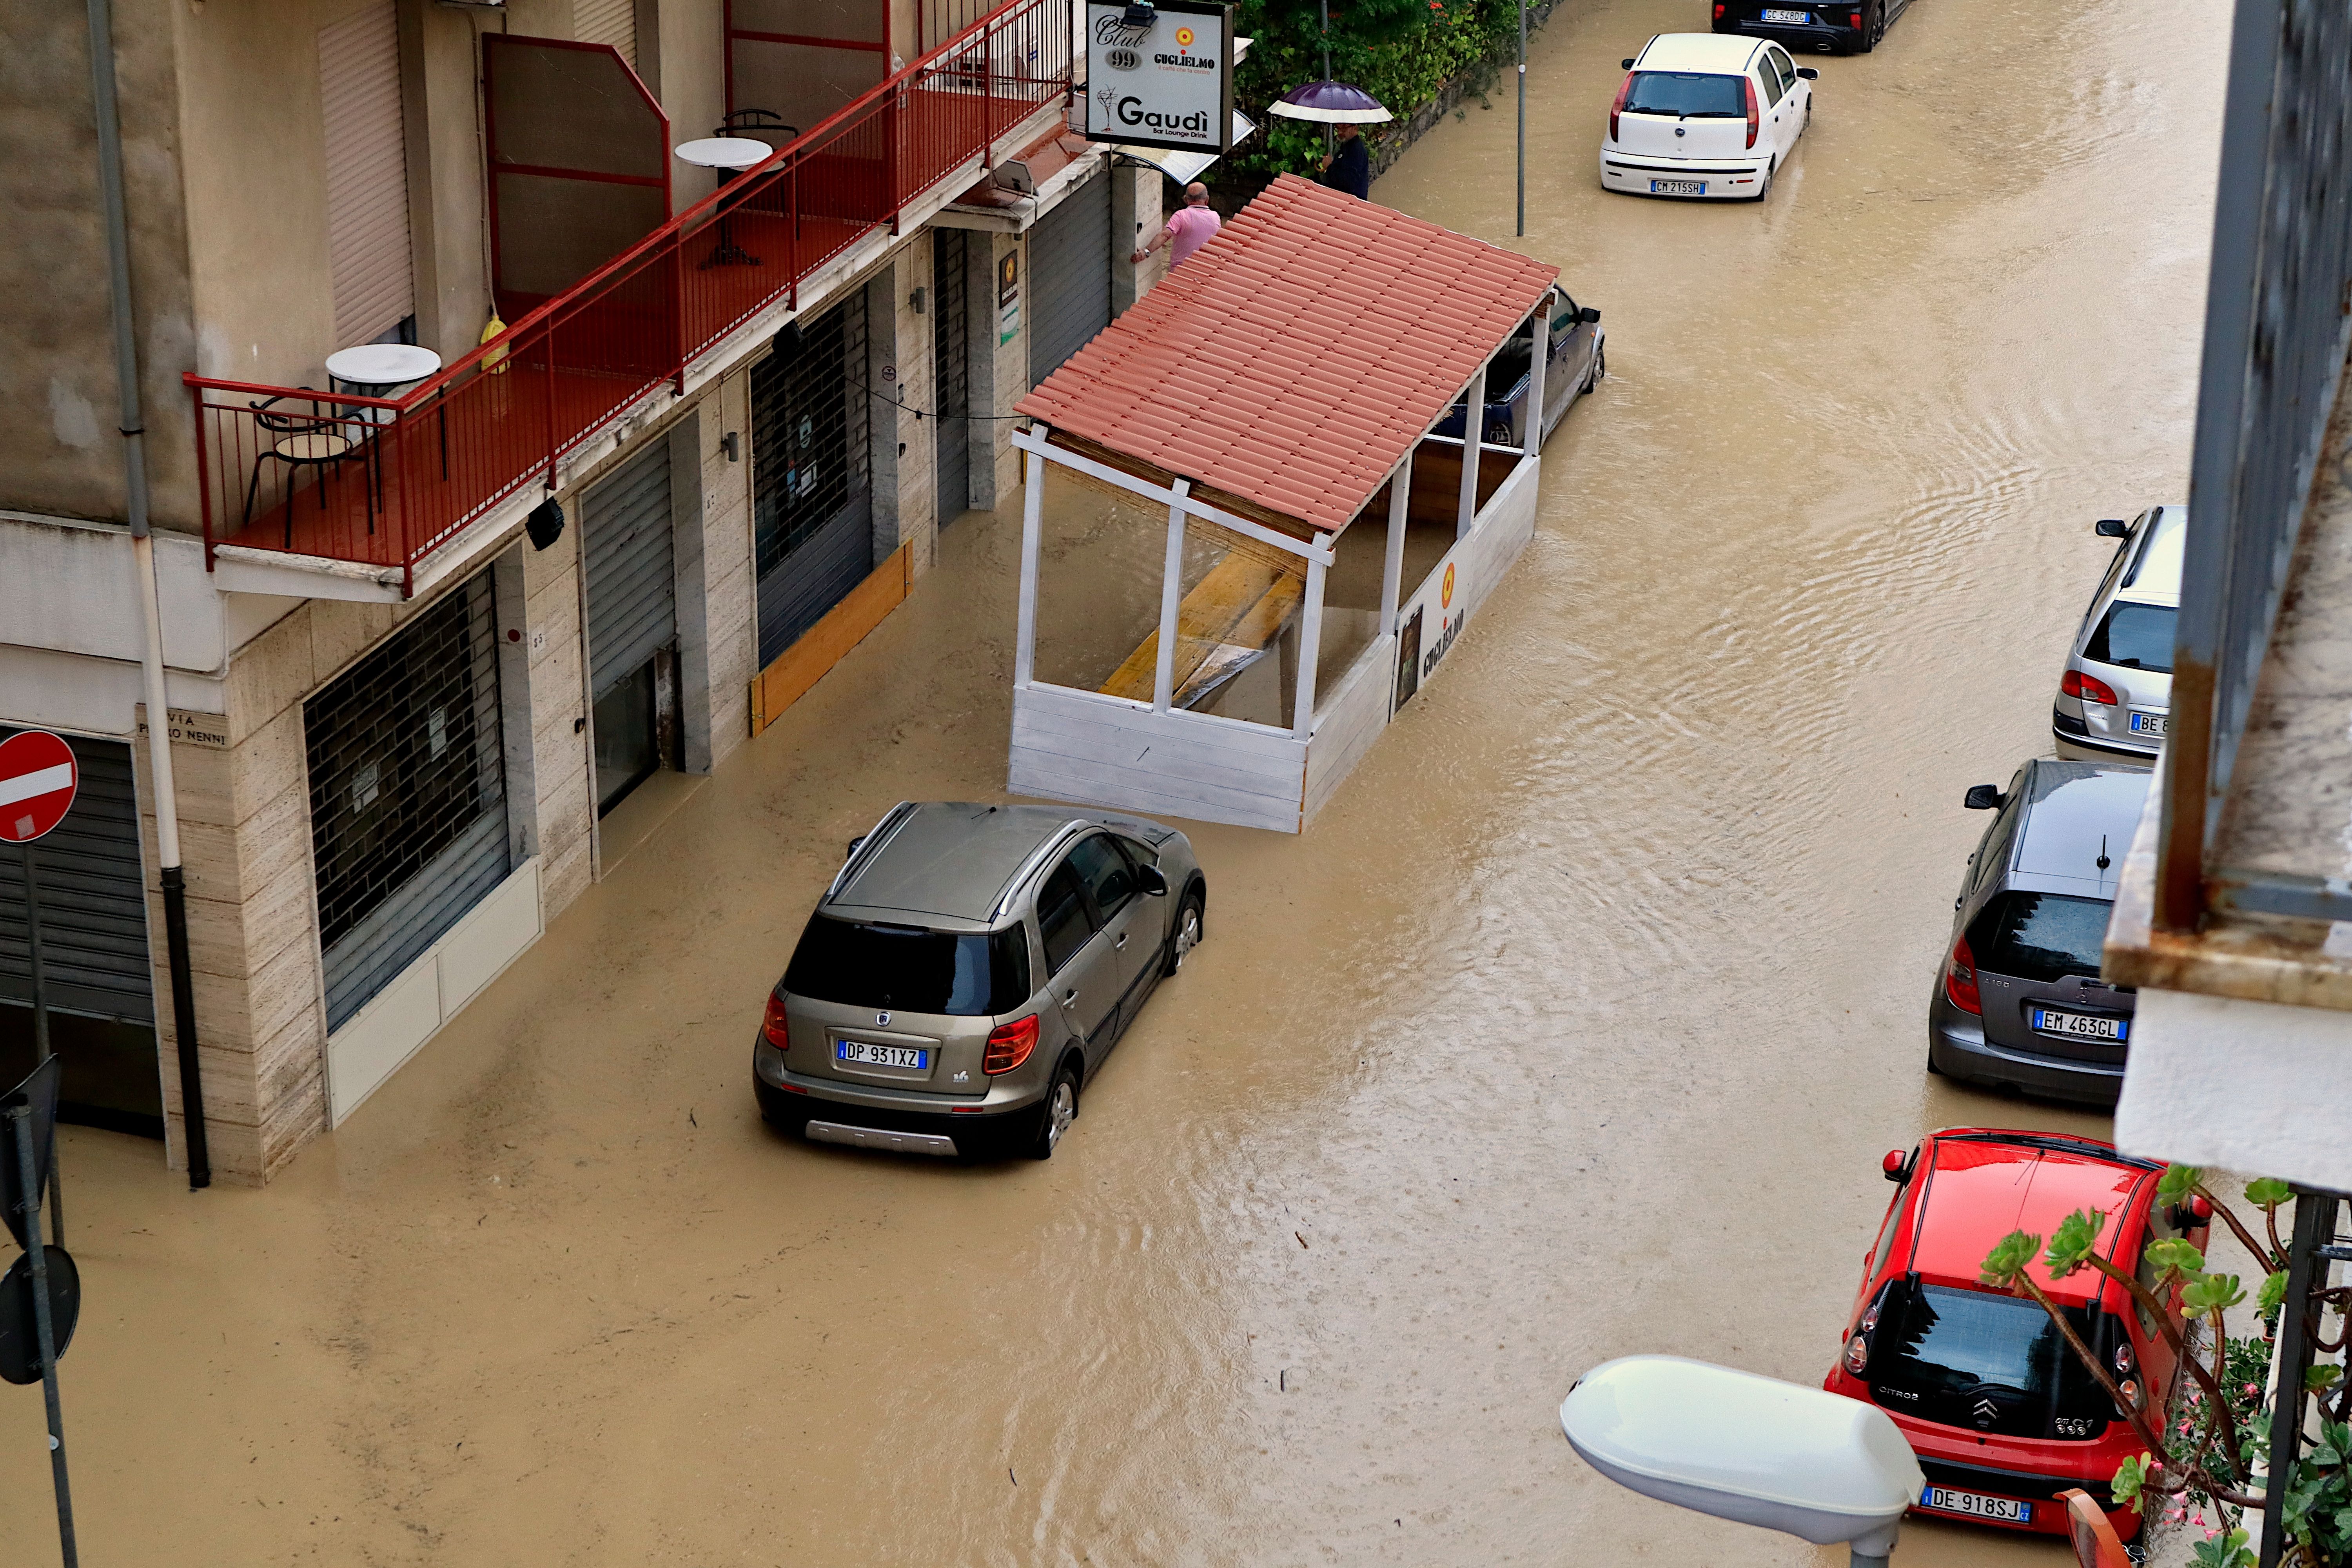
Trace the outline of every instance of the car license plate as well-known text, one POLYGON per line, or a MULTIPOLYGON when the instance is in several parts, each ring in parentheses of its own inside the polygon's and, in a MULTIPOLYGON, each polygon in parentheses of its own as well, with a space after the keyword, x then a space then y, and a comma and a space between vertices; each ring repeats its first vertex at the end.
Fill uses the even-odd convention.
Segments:
POLYGON ((836 1046, 836 1059, 840 1062, 920 1070, 928 1068, 929 1052, 922 1049, 841 1039, 836 1046))
POLYGON ((2031 1026, 2041 1032, 2076 1037, 2122 1043, 2127 1039, 2128 1020, 2029 1007, 2031 1026))
POLYGON ((2026 1523, 2032 1520, 2032 1505, 2024 1501, 1967 1492, 1931 1485, 1923 1489, 1922 1507, 2003 1522, 2026 1523))
POLYGON ((1795 25, 1809 25, 1811 20, 1811 13, 1801 10, 1770 7, 1765 7, 1761 13, 1761 20, 1766 23, 1795 25))
POLYGON ((1650 180, 1650 189, 1653 194, 1661 194, 1688 195, 1700 195, 1706 194, 1706 182, 1677 179, 1654 179, 1650 180))
POLYGON ((2167 736, 2168 726, 2168 714, 2151 713, 2134 711, 2129 715, 2129 731, 2135 735, 2161 739, 2167 736))

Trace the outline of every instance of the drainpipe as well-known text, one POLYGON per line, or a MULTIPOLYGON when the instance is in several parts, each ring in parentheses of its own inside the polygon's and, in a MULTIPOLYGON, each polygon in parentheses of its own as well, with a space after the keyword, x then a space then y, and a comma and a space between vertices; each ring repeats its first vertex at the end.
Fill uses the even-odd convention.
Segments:
POLYGON ((211 1177, 203 1106, 163 649, 163 639, 143 447, 143 428, 131 303, 110 6, 110 0, 87 0, 90 65, 108 253, 110 287, 128 509, 144 631, 142 665, 171 986, 183 1100, 188 1175, 191 1190, 208 1187, 211 1177))

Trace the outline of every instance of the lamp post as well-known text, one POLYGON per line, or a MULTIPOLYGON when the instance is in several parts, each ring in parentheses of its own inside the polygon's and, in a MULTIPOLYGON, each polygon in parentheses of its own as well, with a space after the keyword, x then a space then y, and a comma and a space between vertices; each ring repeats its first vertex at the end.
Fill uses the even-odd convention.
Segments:
POLYGON ((1518 0, 1517 117, 1517 236, 1524 237, 1526 204, 1527 50, 1527 0, 1518 0))

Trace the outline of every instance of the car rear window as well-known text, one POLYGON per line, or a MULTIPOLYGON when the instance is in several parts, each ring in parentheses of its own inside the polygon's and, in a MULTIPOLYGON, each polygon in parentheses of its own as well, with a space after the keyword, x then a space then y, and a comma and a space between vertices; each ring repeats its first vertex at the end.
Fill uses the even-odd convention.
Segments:
POLYGON ((2172 667, 2177 611, 2171 606, 2123 602, 2112 605, 2085 645, 2084 657, 2091 660, 2156 672, 2170 673, 2172 667))
POLYGON ((1745 77, 1681 72, 1643 71, 1635 73, 1623 107, 1623 111, 1697 118, 1746 118, 1745 77))
POLYGON ((783 978, 786 991, 814 1000, 881 1010, 979 1016, 1002 1015, 1022 1007, 1030 996, 1027 937, 1019 926, 987 934, 947 932, 901 925, 849 921, 818 914, 811 918, 783 978))
POLYGON ((2068 975, 2095 976, 2099 973, 2103 942, 2113 907, 2109 900, 2012 890, 1995 897, 1969 937, 1979 968, 1993 974, 2039 982, 2052 982, 2068 975))
MULTIPOLYGON (((2115 1415, 2112 1404, 2040 1304, 2032 1300, 1993 1292, 1917 1283, 1906 1279, 1892 1286, 1871 1344, 1866 1372, 1875 1403, 1924 1419, 1981 1432, 2035 1438, 2086 1438, 2099 1436, 2115 1415)), ((2108 1354, 2123 1329, 2112 1315, 2086 1308, 2062 1308, 2073 1328, 2096 1353, 2108 1354)))

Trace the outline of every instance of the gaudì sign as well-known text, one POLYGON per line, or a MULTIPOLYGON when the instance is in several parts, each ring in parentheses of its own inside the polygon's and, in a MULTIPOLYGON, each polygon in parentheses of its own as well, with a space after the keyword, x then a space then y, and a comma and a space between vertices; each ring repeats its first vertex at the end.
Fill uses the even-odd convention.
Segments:
POLYGON ((1149 22, 1132 23, 1128 4, 1090 0, 1087 7, 1087 102, 1085 135, 1092 141, 1223 154, 1229 149, 1233 120, 1233 22, 1231 7, 1189 0, 1168 0, 1152 7, 1149 22))

